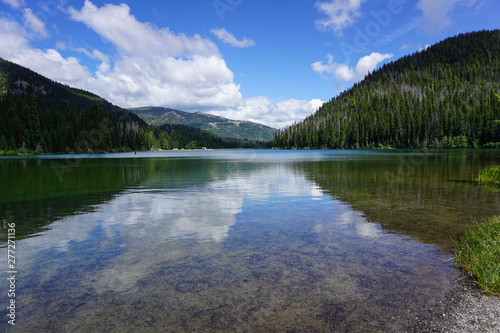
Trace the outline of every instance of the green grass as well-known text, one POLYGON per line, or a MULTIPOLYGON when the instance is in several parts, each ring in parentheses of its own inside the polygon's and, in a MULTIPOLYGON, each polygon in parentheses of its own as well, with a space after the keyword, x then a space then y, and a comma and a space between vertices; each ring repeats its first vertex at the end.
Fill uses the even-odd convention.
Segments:
POLYGON ((479 173, 478 179, 477 179, 480 184, 491 184, 500 186, 500 165, 494 165, 496 166, 491 166, 483 170, 479 173))
POLYGON ((495 295, 500 295, 500 215, 481 222, 476 222, 464 229, 462 233, 460 241, 456 246, 456 264, 474 278, 479 287, 488 293, 495 295))

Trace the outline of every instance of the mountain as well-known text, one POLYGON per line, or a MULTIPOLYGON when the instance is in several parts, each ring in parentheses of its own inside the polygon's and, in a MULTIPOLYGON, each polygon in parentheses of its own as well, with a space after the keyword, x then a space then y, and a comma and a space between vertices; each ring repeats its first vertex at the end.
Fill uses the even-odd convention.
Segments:
POLYGON ((248 142, 248 140, 229 139, 221 138, 207 131, 182 125, 172 125, 159 128, 150 126, 134 113, 119 107, 92 93, 55 82, 31 70, 0 58, 0 154, 37 153, 55 153, 74 152, 78 153, 143 150, 152 150, 182 148, 237 148, 244 147, 253 148, 265 146, 265 143, 248 142))
POLYGON ((136 115, 111 103, 96 95, 80 89, 76 89, 53 81, 29 69, 0 58, 0 154, 35 153, 51 153, 74 152, 83 153, 103 151, 119 151, 138 150, 145 146, 144 142, 146 123, 136 115))
POLYGON ((63 111, 70 110, 80 113, 89 108, 96 102, 106 113, 110 112, 123 119, 133 121, 143 125, 147 125, 137 115, 117 106, 94 94, 80 89, 70 87, 51 80, 29 69, 0 58, 0 97, 8 91, 14 99, 24 93, 30 92, 35 95, 41 94, 43 98, 51 101, 51 106, 55 109, 63 111))
POLYGON ((221 137, 232 138, 255 141, 272 141, 275 135, 276 129, 260 124, 248 121, 242 121, 232 120, 225 118, 200 112, 193 113, 166 108, 158 107, 142 107, 129 109, 129 110, 137 114, 150 125, 159 126, 166 124, 181 124, 204 129, 209 131, 221 137))
POLYGON ((323 105, 318 111, 301 122, 279 131, 272 145, 282 148, 373 148, 377 147, 426 148, 500 147, 500 124, 500 102, 497 97, 500 90, 500 30, 467 33, 449 38, 427 49, 417 52, 385 65, 367 76, 360 82, 323 105))

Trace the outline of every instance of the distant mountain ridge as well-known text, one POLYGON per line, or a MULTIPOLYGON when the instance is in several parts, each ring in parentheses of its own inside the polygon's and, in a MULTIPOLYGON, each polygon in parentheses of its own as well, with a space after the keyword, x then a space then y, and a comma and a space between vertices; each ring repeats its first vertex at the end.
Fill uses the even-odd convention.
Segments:
POLYGON ((207 130, 221 137, 232 138, 254 141, 272 141, 277 130, 268 126, 249 121, 233 120, 222 117, 201 112, 194 112, 194 113, 167 108, 161 107, 150 107, 131 108, 130 111, 135 113, 151 126, 159 126, 167 124, 180 124, 199 128, 207 130))

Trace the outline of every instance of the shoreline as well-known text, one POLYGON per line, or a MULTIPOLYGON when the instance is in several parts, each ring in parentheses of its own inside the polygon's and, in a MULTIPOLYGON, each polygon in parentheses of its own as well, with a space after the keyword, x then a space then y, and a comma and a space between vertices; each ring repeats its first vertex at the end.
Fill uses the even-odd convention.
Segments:
POLYGON ((214 148, 202 149, 208 147, 204 147, 198 148, 189 149, 185 148, 171 149, 145 150, 116 150, 81 153, 73 151, 65 152, 49 153, 27 152, 21 153, 13 150, 5 151, 0 150, 0 157, 11 157, 34 156, 83 155, 87 155, 110 154, 114 153, 155 152, 178 151, 188 151, 211 150, 275 150, 292 151, 296 150, 300 151, 317 150, 321 151, 326 150, 345 151, 343 150, 364 151, 368 150, 377 151, 390 151, 394 150, 418 152, 445 151, 472 150, 479 150, 492 151, 500 149, 500 148, 479 147, 477 148, 470 147, 464 148, 401 148, 390 147, 378 148, 326 148, 293 148, 261 147, 247 148, 243 147, 235 148, 214 148))
POLYGON ((485 294, 476 284, 470 276, 462 271, 453 288, 446 296, 445 301, 431 307, 417 316, 410 325, 410 332, 444 332, 448 333, 481 332, 500 332, 500 296, 494 296, 485 294))

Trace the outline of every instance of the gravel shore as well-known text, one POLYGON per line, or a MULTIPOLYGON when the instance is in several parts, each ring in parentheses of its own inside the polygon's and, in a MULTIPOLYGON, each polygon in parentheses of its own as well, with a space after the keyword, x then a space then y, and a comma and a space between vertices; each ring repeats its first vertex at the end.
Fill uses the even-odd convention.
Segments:
POLYGON ((474 283, 471 278, 464 275, 458 282, 453 291, 447 296, 446 301, 430 309, 425 313, 416 318, 413 326, 410 332, 440 332, 453 333, 476 332, 500 332, 500 297, 496 296, 489 296, 483 293, 474 283))

